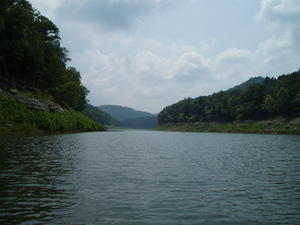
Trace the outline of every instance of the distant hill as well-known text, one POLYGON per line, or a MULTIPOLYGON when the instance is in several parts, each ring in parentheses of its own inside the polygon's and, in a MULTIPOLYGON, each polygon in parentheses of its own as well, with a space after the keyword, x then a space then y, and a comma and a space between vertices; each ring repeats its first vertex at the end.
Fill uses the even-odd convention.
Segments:
POLYGON ((86 104, 83 111, 82 112, 84 115, 93 120, 104 125, 118 125, 121 123, 116 119, 111 116, 111 115, 103 111, 97 107, 93 106, 89 104, 86 104))
POLYGON ((105 112, 109 114, 113 117, 120 121, 128 119, 143 118, 143 117, 154 116, 150 113, 142 111, 138 111, 133 109, 129 107, 122 106, 116 105, 103 105, 98 107, 105 112))
POLYGON ((156 119, 156 115, 152 114, 148 112, 140 111, 128 107, 116 105, 103 105, 98 107, 100 109, 105 112, 109 114, 114 118, 120 121, 120 125, 125 127, 137 129, 150 129, 156 126, 157 124, 156 119))
POLYGON ((227 90, 228 91, 243 90, 247 88, 252 85, 258 84, 262 84, 264 81, 266 79, 260 76, 256 77, 251 78, 247 81, 241 84, 227 90))

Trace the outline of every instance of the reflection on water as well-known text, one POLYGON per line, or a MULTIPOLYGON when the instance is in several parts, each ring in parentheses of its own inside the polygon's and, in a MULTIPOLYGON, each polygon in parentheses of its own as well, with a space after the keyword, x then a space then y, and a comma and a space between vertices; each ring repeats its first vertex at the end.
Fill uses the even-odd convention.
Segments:
POLYGON ((0 220, 1 224, 10 224, 19 223, 24 221, 41 222, 46 222, 61 216, 66 216, 66 209, 74 204, 74 194, 76 190, 72 189, 71 182, 68 178, 74 169, 71 149, 76 149, 74 143, 64 143, 64 136, 50 136, 48 137, 31 137, 13 138, 0 141, 1 149, 0 154, 0 165, 1 173, 0 180, 1 184, 0 189, 1 209, 0 220), (70 145, 70 149, 62 149, 65 144, 70 145))
POLYGON ((298 224, 300 219, 300 136, 294 136, 181 133, 139 131, 123 132, 87 133, 79 134, 44 136, 40 137, 0 138, 0 224, 160 224, 298 224))

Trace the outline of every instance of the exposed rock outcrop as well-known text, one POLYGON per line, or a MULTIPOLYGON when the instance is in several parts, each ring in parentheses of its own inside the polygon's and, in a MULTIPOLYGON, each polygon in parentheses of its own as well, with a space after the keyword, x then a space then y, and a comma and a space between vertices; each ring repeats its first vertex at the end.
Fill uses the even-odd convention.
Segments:
POLYGON ((61 113, 68 110, 58 104, 54 102, 50 101, 42 100, 31 97, 25 96, 19 93, 18 92, 18 91, 10 89, 8 93, 11 97, 13 97, 19 101, 21 103, 27 106, 29 109, 34 110, 52 112, 57 112, 61 113))

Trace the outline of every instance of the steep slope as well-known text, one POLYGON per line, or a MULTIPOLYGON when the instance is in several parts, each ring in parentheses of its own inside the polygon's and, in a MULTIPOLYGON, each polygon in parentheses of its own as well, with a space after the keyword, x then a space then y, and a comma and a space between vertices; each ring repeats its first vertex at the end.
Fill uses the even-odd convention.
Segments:
POLYGON ((260 76, 259 77, 255 77, 251 78, 247 81, 241 84, 227 90, 228 91, 242 90, 247 88, 252 85, 258 84, 262 84, 264 81, 266 79, 260 76))
POLYGON ((33 8, 29 1, 25 0, 1 0, 0 3, 0 111, 0 133, 8 133, 23 132, 27 133, 36 132, 86 131, 105 130, 102 126, 89 119, 80 113, 87 101, 86 97, 89 91, 81 82, 81 74, 73 67, 68 66, 68 50, 61 46, 58 27, 51 21, 39 13, 39 11, 33 8))

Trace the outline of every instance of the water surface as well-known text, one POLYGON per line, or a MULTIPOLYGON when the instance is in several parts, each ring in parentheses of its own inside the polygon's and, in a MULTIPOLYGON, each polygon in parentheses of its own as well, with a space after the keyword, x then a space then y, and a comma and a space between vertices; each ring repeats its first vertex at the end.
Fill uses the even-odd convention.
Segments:
POLYGON ((0 138, 0 224, 124 224, 128 225, 191 224, 300 224, 300 136, 268 135, 191 133, 144 131, 126 131, 124 132, 108 132, 45 136, 37 137, 0 138))

